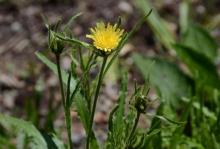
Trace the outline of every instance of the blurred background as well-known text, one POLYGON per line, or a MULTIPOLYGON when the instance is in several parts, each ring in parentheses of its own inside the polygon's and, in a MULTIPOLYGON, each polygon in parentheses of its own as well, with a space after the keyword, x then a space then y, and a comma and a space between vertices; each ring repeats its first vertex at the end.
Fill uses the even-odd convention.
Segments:
MULTIPOLYGON (((60 132, 61 136, 65 137, 64 124, 62 108, 58 109, 53 128, 48 126, 48 110, 59 102, 60 96, 57 77, 40 61, 36 58, 35 51, 45 51, 48 49, 47 40, 47 30, 42 16, 45 16, 51 24, 55 24, 60 18, 64 24, 74 15, 80 12, 84 13, 73 24, 71 29, 76 38, 87 41, 85 36, 88 32, 88 28, 94 25, 97 21, 102 20, 106 22, 116 22, 120 15, 122 18, 122 25, 125 30, 130 30, 142 15, 142 11, 134 4, 136 0, 42 0, 0 0, 0 112, 6 114, 32 121, 37 127, 43 130, 54 128, 60 132)), ((130 56, 134 51, 148 56, 152 56, 161 53, 161 47, 156 40, 150 27, 146 22, 125 46, 120 54, 120 62, 129 69, 129 88, 133 88, 133 81, 137 80, 140 84, 144 83, 142 76, 137 71, 130 56)), ((108 114, 118 97, 118 85, 117 66, 113 66, 113 76, 108 76, 105 80, 105 86, 102 91, 101 98, 97 107, 97 112, 95 118, 98 139, 102 140, 106 139, 107 122, 108 114)), ((212 35, 219 43, 220 35, 220 0, 190 0, 191 11, 190 16, 195 21, 210 29, 212 35)), ((153 11, 157 11, 162 18, 166 20, 169 29, 178 40, 179 33, 179 10, 180 0, 151 0, 153 11)), ((78 147, 82 146, 85 137, 85 133, 82 126, 79 122, 77 115, 74 111, 72 113, 74 129, 73 143, 78 147)), ((70 59, 68 55, 64 55, 62 59, 62 67, 67 70, 70 65, 70 59)), ((53 60, 55 59, 48 51, 47 54, 53 60)), ((162 54, 169 55, 165 50, 162 54)), ((219 66, 218 62, 215 63, 219 66)))

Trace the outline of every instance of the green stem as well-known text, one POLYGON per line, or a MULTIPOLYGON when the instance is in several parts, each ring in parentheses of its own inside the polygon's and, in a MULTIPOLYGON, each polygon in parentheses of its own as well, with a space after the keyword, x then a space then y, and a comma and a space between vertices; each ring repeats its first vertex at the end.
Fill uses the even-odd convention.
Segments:
POLYGON ((141 113, 137 111, 137 115, 135 119, 135 122, 132 129, 128 139, 129 143, 128 144, 130 143, 132 138, 133 138, 135 131, 137 127, 137 126, 140 116, 141 113))
MULTIPOLYGON (((75 88, 70 97, 70 104, 72 104, 72 101, 78 91, 80 87, 81 83, 86 76, 91 67, 93 62, 93 58, 94 54, 93 53, 90 57, 86 67, 85 71, 82 75, 82 76, 78 82, 77 83, 75 88)), ((94 59, 96 59, 95 57, 94 59)))
POLYGON ((56 58, 57 68, 59 80, 61 92, 62 98, 62 102, 65 114, 66 130, 67 128, 68 137, 69 145, 69 149, 72 149, 73 148, 71 138, 71 119, 70 112, 70 108, 69 106, 65 104, 65 97, 63 83, 61 70, 60 63, 60 54, 56 54, 56 58))
POLYGON ((61 69, 60 64, 60 54, 56 54, 56 58, 57 68, 59 80, 59 82, 61 90, 62 99, 62 103, 64 107, 65 110, 65 97, 63 84, 62 77, 61 69))
POLYGON ((65 111, 66 126, 67 127, 68 139, 69 145, 69 149, 73 149, 72 140, 71 141, 72 136, 71 131, 71 124, 72 120, 71 117, 70 108, 68 107, 65 111))
POLYGON ((98 82, 96 89, 94 98, 94 102, 92 106, 92 112, 90 118, 89 127, 87 139, 86 149, 89 149, 89 144, 92 133, 92 129, 94 117, 96 106, 99 93, 101 87, 102 81, 104 75, 102 74, 104 74, 104 70, 107 60, 108 57, 106 55, 104 58, 103 56, 103 61, 99 75, 98 82))
POLYGON ((85 77, 82 77, 86 80, 83 81, 85 87, 84 92, 85 90, 85 97, 88 104, 88 108, 90 112, 91 110, 91 104, 90 89, 90 83, 89 76, 89 72, 91 65, 90 67, 90 62, 92 65, 92 59, 95 58, 94 52, 93 51, 88 61, 84 71, 85 77))

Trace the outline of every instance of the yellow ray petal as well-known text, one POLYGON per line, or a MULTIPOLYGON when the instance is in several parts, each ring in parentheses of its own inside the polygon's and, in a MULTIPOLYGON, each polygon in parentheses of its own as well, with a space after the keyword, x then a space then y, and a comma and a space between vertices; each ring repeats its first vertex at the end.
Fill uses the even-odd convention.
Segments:
POLYGON ((90 29, 91 34, 85 36, 93 40, 93 44, 96 48, 105 52, 110 52, 115 49, 118 45, 121 39, 121 37, 123 34, 124 30, 117 28, 117 24, 113 25, 112 26, 109 22, 106 26, 103 22, 98 22, 95 27, 90 29))

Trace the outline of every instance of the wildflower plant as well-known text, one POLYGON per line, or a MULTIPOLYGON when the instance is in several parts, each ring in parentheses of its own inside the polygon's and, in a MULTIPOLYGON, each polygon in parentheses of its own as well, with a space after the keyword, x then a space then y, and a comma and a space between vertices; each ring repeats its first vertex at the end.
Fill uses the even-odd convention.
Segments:
MULTIPOLYGON (((86 138, 83 145, 87 149, 187 149, 220 149, 220 79, 218 71, 218 45, 211 33, 201 25, 194 22, 190 15, 190 1, 180 1, 180 19, 178 32, 171 32, 167 27, 166 21, 159 17, 159 13, 155 11, 151 14, 151 9, 150 0, 135 0, 136 7, 143 12, 143 16, 130 31, 123 29, 120 17, 116 23, 111 23, 97 22, 85 35, 90 42, 86 42, 78 39, 72 33, 70 27, 72 22, 82 14, 75 15, 65 24, 61 25, 62 21, 58 21, 55 25, 52 25, 45 20, 48 31, 48 49, 40 52, 36 52, 36 56, 54 72, 58 76, 61 99, 53 105, 53 97, 49 102, 44 125, 42 127, 39 120, 40 114, 35 103, 39 103, 39 100, 32 102, 33 97, 27 103, 27 120, 33 121, 31 123, 21 119, 1 114, 0 115, 0 148, 13 149, 17 148, 46 149, 74 149, 72 138, 75 135, 71 129, 75 127, 71 115, 71 111, 76 111, 86 133, 86 138), (149 24, 147 29, 151 29, 157 40, 155 40, 159 46, 166 50, 162 52, 158 50, 157 54, 162 54, 159 56, 149 57, 138 54, 133 54, 133 61, 142 75, 146 82, 144 86, 135 85, 131 93, 134 94, 128 94, 128 77, 126 68, 120 69, 120 84, 118 100, 109 115, 108 122, 108 129, 106 141, 100 143, 93 128, 96 107, 100 94, 105 76, 109 69, 117 58, 120 52, 123 47, 145 21, 149 24), (54 128, 54 122, 56 117, 62 107, 65 123, 66 138, 62 136, 64 140, 62 142, 60 132, 54 128), (71 64, 68 70, 63 70, 61 66, 61 61, 64 56, 69 56, 71 60, 71 64), (155 101, 148 95, 150 86, 158 97, 155 101), (148 123, 146 128, 139 127, 140 120, 148 123), (48 58, 52 54, 54 62, 48 58), (156 100, 156 107, 151 107, 156 100), (8 134, 8 130, 14 130, 8 134), (16 133, 16 139, 12 138, 16 133)), ((44 88, 38 89, 36 91, 37 99, 41 99, 44 88)), ((50 93, 55 96, 54 92, 50 93)), ((210 27, 214 25, 210 23, 210 27)))
MULTIPOLYGON (((117 23, 113 24, 101 22, 97 23, 95 27, 90 28, 90 32, 85 36, 91 40, 92 44, 81 41, 69 35, 64 31, 53 30, 49 25, 47 25, 49 32, 49 48, 54 54, 56 58, 57 73, 60 81, 60 86, 62 98, 62 102, 65 113, 66 125, 69 142, 68 148, 73 148, 71 141, 72 134, 71 127, 71 119, 70 112, 72 106, 76 106, 77 111, 82 123, 83 123, 87 136, 85 148, 88 149, 92 149, 101 148, 97 141, 93 129, 93 124, 96 106, 104 77, 111 65, 126 42, 147 18, 150 15, 151 11, 138 22, 130 32, 123 31, 125 30, 120 27, 121 18, 117 23), (71 65, 71 70, 68 76, 65 80, 60 65, 60 56, 65 50, 63 44, 67 44, 72 47, 77 49, 72 52, 71 57, 74 60, 71 65), (94 66, 99 65, 97 60, 101 58, 102 62, 98 73, 93 82, 90 74, 91 69, 94 69, 94 66), (82 73, 78 78, 74 78, 75 82, 74 86, 71 87, 72 83, 71 80, 77 66, 81 68, 82 73), (67 87, 63 87, 65 83, 67 87), (79 61, 75 63, 74 61, 79 61)), ((109 134, 105 148, 128 148, 135 132, 140 115, 144 111, 140 112, 136 107, 139 105, 133 105, 134 109, 130 110, 130 117, 134 118, 124 123, 124 117, 127 119, 125 115, 125 104, 127 83, 122 83, 122 92, 119 99, 119 105, 113 110, 109 119, 109 134), (121 122, 115 122, 114 117, 119 120, 119 116, 121 122), (111 129, 114 127, 118 129, 115 133, 115 129, 111 129), (114 142, 116 138, 118 141, 114 142), (131 131, 127 131, 131 128, 131 131), (120 141, 120 136, 122 137, 120 141)), ((41 53, 37 53, 38 57, 42 58, 41 53)), ((75 20, 76 16, 73 17, 75 20)))

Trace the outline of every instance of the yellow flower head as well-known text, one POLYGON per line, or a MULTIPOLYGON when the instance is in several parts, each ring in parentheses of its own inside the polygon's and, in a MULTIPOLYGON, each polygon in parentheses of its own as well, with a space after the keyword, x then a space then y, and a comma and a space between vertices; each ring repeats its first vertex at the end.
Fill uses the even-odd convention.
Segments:
POLYGON ((86 35, 86 37, 92 39, 93 41, 93 45, 98 49, 105 52, 110 52, 115 49, 118 45, 120 41, 123 34, 124 30, 119 29, 116 23, 114 26, 108 23, 106 26, 103 22, 99 22, 101 23, 97 23, 95 28, 92 28, 90 29, 91 33, 90 35, 86 35))

